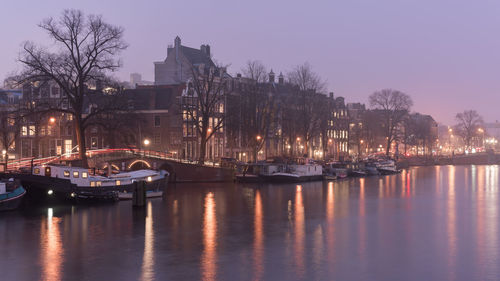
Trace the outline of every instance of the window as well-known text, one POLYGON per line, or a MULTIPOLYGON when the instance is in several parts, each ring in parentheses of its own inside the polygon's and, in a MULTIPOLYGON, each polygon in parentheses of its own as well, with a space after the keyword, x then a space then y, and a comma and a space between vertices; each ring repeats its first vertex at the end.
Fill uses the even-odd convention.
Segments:
POLYGON ((74 171, 73 173, 73 177, 75 178, 79 178, 79 172, 78 171, 74 171))
POLYGON ((30 136, 34 136, 35 134, 35 127, 34 125, 30 125, 29 128, 29 134, 30 136))
POLYGON ((157 145, 161 144, 161 135, 159 134, 155 134, 154 137, 154 144, 157 145))
POLYGON ((72 135, 72 130, 71 126, 67 126, 67 135, 70 136, 72 135))
POLYGON ((67 116, 66 116, 68 121, 72 121, 73 119, 73 115, 71 114, 67 114, 67 116))
POLYGON ((156 127, 160 127, 160 117, 159 115, 155 115, 154 118, 154 126, 156 127))
POLYGON ((27 126, 22 126, 21 130, 21 134, 22 136, 26 136, 28 135, 28 131, 27 126))
POLYGON ((82 178, 88 178, 88 172, 82 172, 82 176, 81 174, 82 178))
POLYGON ((102 186, 102 182, 101 181, 97 181, 96 184, 97 188, 98 187, 102 186))
POLYGON ((95 187, 96 183, 93 181, 91 181, 90 184, 91 187, 95 187))
POLYGON ((65 170, 64 173, 64 177, 70 177, 70 172, 67 170, 65 170))
POLYGON ((116 180, 115 184, 117 185, 115 186, 120 186, 121 185, 121 181, 120 180, 116 180))
POLYGON ((39 168, 35 168, 34 170, 34 174, 40 174, 40 169, 39 168))

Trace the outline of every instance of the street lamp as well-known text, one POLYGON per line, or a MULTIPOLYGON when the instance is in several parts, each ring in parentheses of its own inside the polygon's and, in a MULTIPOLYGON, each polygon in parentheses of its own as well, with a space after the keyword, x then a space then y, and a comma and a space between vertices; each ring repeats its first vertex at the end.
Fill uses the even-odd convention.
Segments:
POLYGON ((49 120, 50 123, 53 124, 55 123, 56 119, 55 117, 50 117, 49 120))
MULTIPOLYGON (((145 148, 150 144, 150 140, 149 139, 145 139, 143 142, 143 143, 145 146, 145 148)), ((143 150, 145 151, 143 153, 145 157, 146 154, 146 149, 143 150)))
POLYGON ((257 135, 256 138, 257 141, 259 141, 263 138, 259 135, 257 135))

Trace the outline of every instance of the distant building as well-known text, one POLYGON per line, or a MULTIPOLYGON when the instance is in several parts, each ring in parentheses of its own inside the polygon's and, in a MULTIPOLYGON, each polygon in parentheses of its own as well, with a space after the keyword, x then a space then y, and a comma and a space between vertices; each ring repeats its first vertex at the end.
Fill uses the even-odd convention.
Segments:
POLYGON ((155 75, 154 82, 155 85, 165 85, 185 83, 192 77, 192 68, 203 66, 207 68, 217 68, 211 57, 210 45, 201 45, 200 49, 197 49, 181 45, 181 39, 177 36, 174 41, 174 46, 169 46, 167 50, 167 56, 164 61, 154 62, 155 75))

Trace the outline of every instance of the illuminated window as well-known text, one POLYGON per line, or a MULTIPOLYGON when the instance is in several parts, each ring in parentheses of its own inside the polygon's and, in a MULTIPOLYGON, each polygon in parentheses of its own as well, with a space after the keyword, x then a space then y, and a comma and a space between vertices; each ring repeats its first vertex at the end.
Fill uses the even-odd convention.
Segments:
POLYGON ((102 186, 102 182, 101 181, 97 181, 96 184, 98 187, 102 186))
POLYGON ((39 168, 35 168, 34 170, 34 174, 39 174, 40 173, 40 169, 39 168))
POLYGON ((82 172, 82 178, 87 178, 88 176, 88 172, 82 172))
POLYGON ((34 125, 30 125, 29 128, 29 134, 30 136, 34 136, 35 134, 35 130, 36 130, 34 125))
POLYGON ((70 172, 66 170, 64 172, 64 177, 70 177, 70 172))
POLYGON ((73 173, 73 177, 75 178, 79 178, 79 172, 78 171, 74 171, 73 173))
POLYGON ((150 175, 148 178, 147 176, 147 181, 150 182, 152 181, 152 177, 150 175))
POLYGON ((115 184, 118 186, 121 185, 121 181, 120 180, 116 180, 115 184))
POLYGON ((23 136, 27 136, 28 134, 28 130, 27 126, 22 126, 21 131, 21 135, 23 136))
POLYGON ((91 187, 95 187, 95 182, 93 181, 91 181, 90 184, 91 187))

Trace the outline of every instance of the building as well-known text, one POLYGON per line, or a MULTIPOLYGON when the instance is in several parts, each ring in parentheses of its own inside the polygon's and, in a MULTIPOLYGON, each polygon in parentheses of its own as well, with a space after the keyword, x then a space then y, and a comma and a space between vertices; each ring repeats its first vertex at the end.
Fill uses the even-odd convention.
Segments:
POLYGON ((210 45, 201 45, 200 49, 197 49, 181 45, 181 39, 177 36, 174 41, 174 45, 167 48, 167 56, 164 61, 154 62, 154 85, 166 85, 186 83, 193 75, 193 67, 198 67, 202 65, 209 68, 217 68, 211 58, 210 45))

